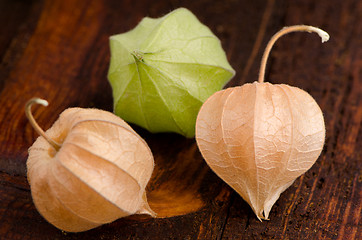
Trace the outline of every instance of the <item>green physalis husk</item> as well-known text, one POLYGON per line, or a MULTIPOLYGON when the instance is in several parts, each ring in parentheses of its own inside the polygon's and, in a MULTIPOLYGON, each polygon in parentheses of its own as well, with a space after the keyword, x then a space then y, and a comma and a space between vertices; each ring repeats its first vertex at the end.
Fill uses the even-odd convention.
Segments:
POLYGON ((221 88, 234 76, 235 72, 229 64, 219 39, 188 10, 184 8, 179 8, 160 18, 155 19, 146 17, 131 31, 110 37, 111 58, 108 76, 113 92, 115 114, 127 121, 143 127, 154 133, 159 132, 176 132, 187 137, 193 137, 195 133, 195 127, 196 117, 201 106, 206 99, 221 88))

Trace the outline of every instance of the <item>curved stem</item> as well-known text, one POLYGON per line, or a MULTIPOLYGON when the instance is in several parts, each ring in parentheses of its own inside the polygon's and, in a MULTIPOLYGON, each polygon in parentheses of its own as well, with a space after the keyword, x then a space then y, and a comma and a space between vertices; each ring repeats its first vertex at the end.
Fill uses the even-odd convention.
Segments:
POLYGON ((45 100, 38 98, 32 98, 26 103, 25 108, 25 113, 30 123, 35 130, 40 136, 44 137, 49 144, 57 151, 59 150, 61 146, 46 135, 45 133, 40 127, 35 120, 31 112, 31 108, 34 103, 43 105, 44 106, 48 106, 48 102, 45 100))
POLYGON ((322 43, 328 41, 329 37, 328 33, 318 28, 312 26, 302 25, 295 25, 293 26, 285 27, 274 35, 268 43, 263 55, 261 63, 261 65, 259 73, 259 77, 258 81, 259 83, 263 83, 264 81, 266 65, 267 60, 269 56, 269 54, 273 46, 277 39, 278 39, 282 36, 291 32, 303 31, 308 32, 314 32, 318 34, 321 38, 322 39, 322 43))

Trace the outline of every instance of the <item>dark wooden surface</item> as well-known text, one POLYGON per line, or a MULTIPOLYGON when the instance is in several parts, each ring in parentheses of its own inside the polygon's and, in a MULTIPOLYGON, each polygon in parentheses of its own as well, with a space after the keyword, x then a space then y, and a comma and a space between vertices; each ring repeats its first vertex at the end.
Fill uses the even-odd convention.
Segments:
POLYGON ((362 141, 361 127, 362 111, 362 69, 362 0, 303 0, 181 1, 126 0, 98 1, 94 0, 86 1, 63 0, 50 1, 0 0, 0 7, 0 172, 0 239, 362 239, 361 217, 362 173, 361 163, 362 141), (34 107, 34 114, 40 125, 45 129, 49 128, 63 110, 69 107, 95 107, 112 111, 111 89, 106 77, 109 63, 108 36, 132 29, 144 16, 159 17, 180 6, 188 8, 220 38, 229 60, 238 73, 227 86, 233 86, 256 80, 262 51, 272 34, 284 26, 302 23, 321 27, 332 35, 329 42, 321 44, 317 35, 304 33, 291 34, 279 40, 272 52, 267 71, 267 81, 274 83, 284 83, 299 87, 307 91, 314 97, 324 113, 327 133, 324 150, 314 166, 283 193, 270 213, 270 221, 259 222, 245 201, 220 180, 205 164, 198 150, 194 139, 187 139, 175 134, 150 134, 139 128, 134 128, 148 142, 155 158, 156 168, 148 188, 151 204, 160 211, 167 206, 179 216, 154 219, 125 218, 83 233, 65 233, 48 224, 38 213, 33 205, 26 177, 27 150, 37 136, 28 123, 23 112, 25 101, 36 95, 50 101, 50 107, 34 107), (176 213, 179 206, 184 206, 188 214, 176 213))

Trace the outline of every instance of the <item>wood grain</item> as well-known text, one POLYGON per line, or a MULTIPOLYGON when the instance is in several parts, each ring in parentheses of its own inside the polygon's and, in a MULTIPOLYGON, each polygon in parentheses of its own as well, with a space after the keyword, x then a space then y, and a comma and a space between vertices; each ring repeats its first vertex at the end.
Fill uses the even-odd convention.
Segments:
POLYGON ((336 0, 256 1, 157 1, 146 0, 134 1, 96 1, 47 0, 21 1, 1 0, 0 5, 0 19, 2 23, 0 30, 0 157, 0 239, 361 239, 362 180, 361 160, 362 144, 361 123, 362 119, 361 78, 362 56, 362 2, 357 0, 340 1, 336 0), (130 30, 145 16, 159 17, 180 6, 187 7, 220 38, 229 60, 238 73, 227 86, 234 86, 257 80, 261 52, 272 34, 284 26, 303 23, 320 27, 331 34, 330 42, 321 44, 317 35, 302 33, 291 34, 280 39, 273 50, 268 63, 266 81, 289 84, 306 90, 314 97, 324 113, 327 133, 325 148, 314 166, 283 193, 270 213, 270 221, 259 222, 247 204, 212 172, 204 162, 194 139, 187 139, 175 134, 151 134, 135 125, 135 130, 148 142, 155 158, 156 168, 147 189, 151 205, 162 218, 151 219, 131 217, 122 219, 86 232, 76 234, 62 232, 46 222, 39 214, 33 205, 26 177, 26 167, 27 150, 37 136, 28 123, 23 112, 25 102, 30 98, 36 96, 47 99, 50 103, 49 107, 34 107, 34 116, 45 130, 49 128, 63 110, 69 107, 95 107, 112 111, 112 100, 111 89, 106 77, 109 63, 108 37, 112 35, 130 30))

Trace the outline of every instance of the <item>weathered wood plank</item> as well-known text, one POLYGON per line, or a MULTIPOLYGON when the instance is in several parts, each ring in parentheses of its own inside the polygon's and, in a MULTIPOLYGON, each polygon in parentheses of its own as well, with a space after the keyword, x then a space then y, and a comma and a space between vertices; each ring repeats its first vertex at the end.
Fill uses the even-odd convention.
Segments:
POLYGON ((279 1, 272 0, 215 2, 206 0, 190 1, 75 1, 1 1, 0 16, 10 20, 0 33, 0 55, 2 59, 0 67, 0 146, 0 239, 242 239, 359 239, 361 228, 361 139, 362 103, 361 95, 362 37, 362 2, 355 0, 339 1, 335 0, 279 1), (112 111, 111 89, 106 78, 109 60, 108 36, 132 29, 144 16, 158 17, 180 6, 187 7, 220 38, 231 64, 238 74, 227 86, 233 86, 256 80, 263 48, 273 33, 279 30, 282 26, 303 23, 322 27, 332 35, 329 43, 321 44, 318 36, 299 33, 283 37, 273 49, 268 69, 268 80, 273 83, 285 83, 305 89, 316 99, 325 115, 327 134, 325 149, 315 165, 281 196, 271 211, 270 221, 259 222, 248 205, 213 173, 204 162, 193 139, 187 139, 174 134, 150 134, 140 128, 134 127, 148 143, 155 156, 156 168, 148 188, 151 205, 162 215, 179 211, 180 204, 188 214, 168 218, 148 219, 129 217, 84 233, 74 234, 62 232, 46 222, 34 208, 26 178, 26 165, 27 149, 37 137, 23 114, 24 103, 31 97, 40 96, 50 101, 49 108, 34 107, 34 115, 43 128, 49 128, 65 108, 73 106, 94 107, 112 111))
POLYGON ((270 217, 270 221, 259 223, 252 214, 248 214, 248 220, 245 220, 245 205, 238 196, 231 208, 224 235, 225 239, 235 238, 252 239, 361 239, 361 196, 362 192, 361 169, 361 143, 362 100, 361 96, 362 42, 360 37, 362 29, 361 20, 362 6, 361 2, 353 1, 288 1, 286 8, 286 14, 283 25, 287 26, 301 23, 319 26, 331 34, 331 40, 322 45, 317 35, 306 36, 301 33, 297 33, 281 38, 272 51, 268 77, 272 83, 284 83, 302 88, 310 93, 320 105, 325 117, 327 133, 325 148, 322 154, 311 170, 301 177, 282 195, 273 208, 270 217))

